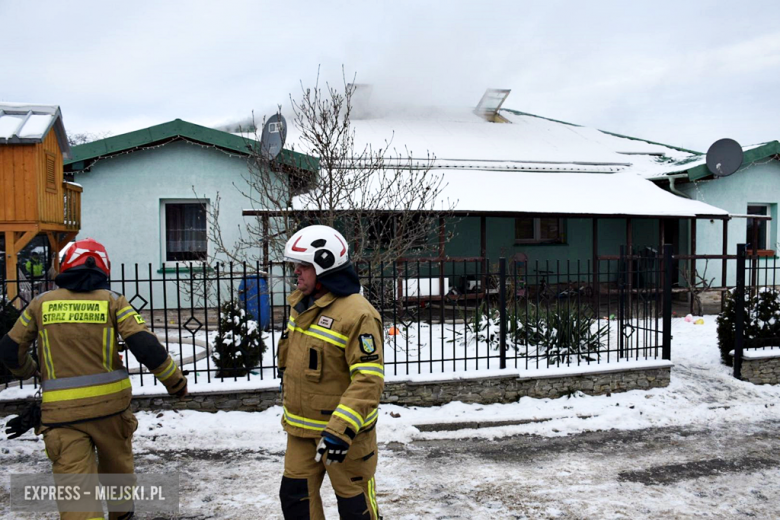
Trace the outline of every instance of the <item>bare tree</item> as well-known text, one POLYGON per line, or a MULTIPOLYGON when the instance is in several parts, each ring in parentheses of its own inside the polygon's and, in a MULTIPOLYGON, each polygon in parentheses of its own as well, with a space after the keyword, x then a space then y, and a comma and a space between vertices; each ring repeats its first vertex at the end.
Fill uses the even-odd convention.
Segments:
POLYGON ((299 100, 290 95, 293 113, 292 121, 299 135, 297 151, 305 155, 282 154, 271 162, 260 149, 258 130, 265 126, 252 124, 255 130, 244 194, 254 209, 269 210, 239 230, 240 238, 236 244, 224 244, 219 221, 219 197, 210 207, 210 239, 215 246, 215 252, 235 261, 257 261, 265 245, 272 259, 279 259, 288 238, 302 226, 315 223, 328 225, 341 230, 351 243, 351 256, 354 262, 387 263, 408 255, 426 256, 438 247, 437 232, 440 217, 450 217, 457 201, 439 202, 444 185, 442 176, 432 173, 435 157, 427 152, 423 158, 415 158, 409 149, 397 150, 392 146, 392 134, 381 147, 357 145, 352 123, 353 99, 357 86, 342 74, 343 88, 335 88, 328 84, 321 88, 319 72, 314 87, 308 89, 302 85, 299 100))
POLYGON ((111 132, 109 131, 96 132, 98 133, 86 132, 74 133, 68 135, 68 142, 70 146, 75 146, 95 141, 106 138, 111 136, 111 132))

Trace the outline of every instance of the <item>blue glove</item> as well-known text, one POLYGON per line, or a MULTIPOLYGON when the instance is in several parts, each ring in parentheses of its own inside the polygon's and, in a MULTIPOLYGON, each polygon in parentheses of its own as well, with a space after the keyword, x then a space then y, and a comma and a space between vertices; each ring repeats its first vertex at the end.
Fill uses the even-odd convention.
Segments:
POLYGON ((349 446, 346 442, 328 433, 323 433, 323 437, 317 447, 317 453, 315 457, 315 462, 320 462, 327 451, 327 458, 326 465, 329 465, 333 462, 340 463, 344 462, 349 446))

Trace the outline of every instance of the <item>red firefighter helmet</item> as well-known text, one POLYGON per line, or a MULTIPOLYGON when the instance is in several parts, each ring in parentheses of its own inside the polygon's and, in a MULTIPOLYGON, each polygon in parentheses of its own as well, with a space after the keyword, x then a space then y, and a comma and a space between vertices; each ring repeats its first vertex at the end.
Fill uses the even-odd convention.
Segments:
POLYGON ((63 273, 72 269, 96 269, 110 277, 110 261, 106 250, 103 245, 91 238, 87 238, 74 242, 66 251, 61 261, 60 272, 63 273))

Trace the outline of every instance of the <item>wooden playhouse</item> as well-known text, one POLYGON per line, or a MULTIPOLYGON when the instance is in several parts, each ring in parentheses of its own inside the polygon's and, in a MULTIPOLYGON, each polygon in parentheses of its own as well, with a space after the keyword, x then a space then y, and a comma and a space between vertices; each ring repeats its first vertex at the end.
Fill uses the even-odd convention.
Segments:
MULTIPOLYGON (((63 178, 63 158, 70 157, 70 149, 59 106, 0 103, 0 234, 4 239, 4 251, 5 269, 0 275, 8 282, 18 281, 17 261, 19 252, 38 235, 45 235, 48 239, 53 256, 79 233, 81 216, 81 187, 63 178)), ((7 297, 12 301, 17 295, 16 284, 7 282, 7 297)), ((56 257, 50 260, 56 272, 58 262, 56 257)))

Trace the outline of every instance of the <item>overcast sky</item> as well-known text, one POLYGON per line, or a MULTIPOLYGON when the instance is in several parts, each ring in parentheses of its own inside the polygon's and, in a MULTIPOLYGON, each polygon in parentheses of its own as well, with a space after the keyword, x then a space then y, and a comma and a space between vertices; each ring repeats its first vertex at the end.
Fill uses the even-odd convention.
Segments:
POLYGON ((731 137, 744 144, 780 139, 780 8, 775 0, 741 2, 688 0, 642 2, 604 1, 404 2, 288 1, 153 1, 113 2, 0 0, 0 101, 60 104, 68 132, 122 133, 179 118, 209 127, 248 117, 252 111, 265 115, 300 91, 300 81, 311 87, 320 65, 324 77, 339 82, 342 65, 362 83, 374 84, 374 95, 406 104, 474 107, 487 87, 512 89, 504 107, 702 151, 718 138, 731 137))

